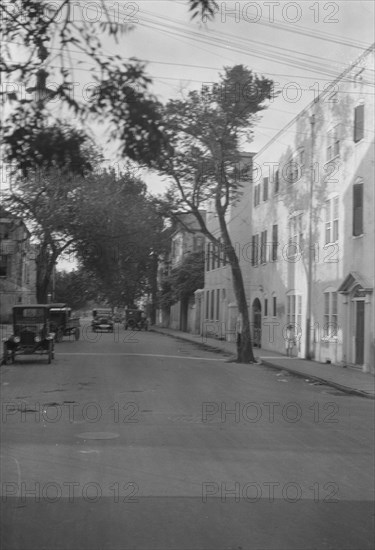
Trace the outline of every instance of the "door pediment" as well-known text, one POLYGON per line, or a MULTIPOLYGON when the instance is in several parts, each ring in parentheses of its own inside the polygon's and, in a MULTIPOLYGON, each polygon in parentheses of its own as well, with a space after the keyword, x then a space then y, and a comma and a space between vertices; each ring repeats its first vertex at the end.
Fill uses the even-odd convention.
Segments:
POLYGON ((350 272, 346 277, 338 289, 338 292, 344 294, 348 294, 352 292, 355 287, 360 287, 364 293, 368 293, 373 292, 373 288, 369 282, 357 272, 350 272))

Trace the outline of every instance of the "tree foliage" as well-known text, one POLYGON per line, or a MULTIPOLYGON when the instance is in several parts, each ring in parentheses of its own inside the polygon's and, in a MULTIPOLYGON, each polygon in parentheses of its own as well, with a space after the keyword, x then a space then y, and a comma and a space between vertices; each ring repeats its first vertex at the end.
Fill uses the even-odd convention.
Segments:
POLYGON ((53 301, 59 303, 65 303, 74 310, 77 310, 86 307, 89 302, 102 303, 105 298, 102 288, 101 282, 92 273, 82 269, 69 272, 63 271, 57 271, 54 278, 54 292, 53 301))
POLYGON ((159 304, 161 308, 166 308, 181 300, 185 300, 193 296, 195 291, 204 287, 204 255, 203 251, 197 251, 186 254, 181 263, 171 270, 170 274, 163 277, 161 283, 161 289, 159 295, 159 304))
POLYGON ((132 303, 143 294, 152 291, 156 275, 155 258, 160 252, 162 245, 163 218, 159 214, 157 204, 147 193, 145 183, 129 174, 123 174, 116 176, 113 171, 91 176, 86 185, 89 198, 81 203, 81 221, 76 230, 75 246, 79 260, 84 268, 94 273, 102 283, 108 300, 114 306, 120 305, 124 306, 132 303))
MULTIPOLYGON (((26 156, 28 149, 22 150, 23 144, 27 144, 33 131, 47 115, 53 118, 54 110, 48 108, 50 101, 58 102, 60 110, 71 110, 85 122, 91 118, 103 117, 112 124, 112 133, 122 140, 122 150, 130 158, 139 159, 138 142, 141 136, 156 155, 159 151, 163 138, 160 128, 161 121, 148 87, 150 80, 146 75, 144 65, 134 59, 127 63, 120 55, 108 55, 104 50, 102 40, 106 35, 117 41, 125 34, 131 31, 135 19, 124 17, 125 22, 115 21, 107 1, 101 0, 86 8, 85 4, 71 0, 60 0, 57 4, 46 0, 6 0, 0 4, 0 17, 2 33, 2 43, 0 66, 4 84, 0 93, 9 107, 9 114, 1 121, 5 159, 10 150, 10 157, 18 161, 26 156), (74 93, 75 83, 75 71, 82 63, 91 73, 88 80, 97 84, 84 100, 74 93), (90 10, 97 10, 94 17, 90 10)), ((216 6, 214 0, 189 0, 193 18, 213 16, 216 6)), ((31 149, 29 158, 33 159, 31 149)))

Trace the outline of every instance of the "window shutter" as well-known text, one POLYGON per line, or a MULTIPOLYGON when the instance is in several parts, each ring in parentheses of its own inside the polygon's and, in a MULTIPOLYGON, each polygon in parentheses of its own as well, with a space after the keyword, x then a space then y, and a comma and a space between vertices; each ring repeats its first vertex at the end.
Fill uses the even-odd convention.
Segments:
POLYGON ((277 259, 278 238, 278 225, 273 225, 272 230, 272 261, 276 261, 277 259))
POLYGON ((353 235, 356 236, 362 235, 363 231, 363 183, 357 183, 359 184, 354 184, 353 189, 353 235))
POLYGON ((276 195, 279 191, 279 170, 276 170, 275 175, 275 193, 276 195))
POLYGON ((354 119, 354 142, 357 142, 364 138, 364 105, 359 105, 355 108, 354 119))
POLYGON ((263 178, 263 201, 267 201, 268 199, 268 177, 264 177, 266 178, 263 178))
POLYGON ((211 242, 209 242, 207 243, 206 254, 206 271, 209 271, 210 269, 210 258, 211 246, 211 242))

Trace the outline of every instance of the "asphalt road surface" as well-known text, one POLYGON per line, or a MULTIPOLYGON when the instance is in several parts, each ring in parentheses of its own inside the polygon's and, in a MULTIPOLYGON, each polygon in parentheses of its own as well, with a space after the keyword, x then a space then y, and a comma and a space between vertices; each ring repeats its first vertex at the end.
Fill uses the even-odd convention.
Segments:
POLYGON ((361 550, 374 548, 374 400, 344 394, 333 389, 257 365, 252 366, 233 364, 223 355, 152 332, 126 333, 119 324, 114 334, 93 334, 84 326, 81 340, 58 343, 52 365, 33 357, 22 358, 14 365, 1 366, 1 494, 1 550, 291 550, 314 549, 361 550))

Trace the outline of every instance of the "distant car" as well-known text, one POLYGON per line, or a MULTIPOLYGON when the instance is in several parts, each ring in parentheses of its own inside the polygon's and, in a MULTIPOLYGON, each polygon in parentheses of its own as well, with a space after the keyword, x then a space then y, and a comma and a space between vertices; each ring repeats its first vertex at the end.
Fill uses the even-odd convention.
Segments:
POLYGON ((143 330, 148 330, 149 323, 146 315, 144 311, 140 310, 132 309, 127 309, 125 313, 125 319, 124 326, 125 330, 136 330, 134 329, 140 330, 145 329, 143 330))
POLYGON ((123 320, 123 316, 121 314, 117 313, 113 315, 113 321, 116 323, 121 323, 123 320))
POLYGON ((114 322, 112 318, 112 312, 110 308, 106 308, 99 309, 93 310, 92 330, 95 332, 104 332, 102 331, 110 332, 114 332, 114 322))
POLYGON ((13 307, 13 334, 3 342, 3 352, 2 363, 6 364, 9 360, 14 364, 16 356, 23 355, 44 355, 49 365, 54 357, 54 334, 51 330, 50 319, 50 305, 35 304, 37 305, 18 305, 13 307))
POLYGON ((74 336, 75 340, 80 339, 80 321, 79 317, 72 316, 72 310, 63 303, 56 304, 50 304, 50 319, 51 331, 55 333, 55 343, 61 342, 64 336, 74 336))

